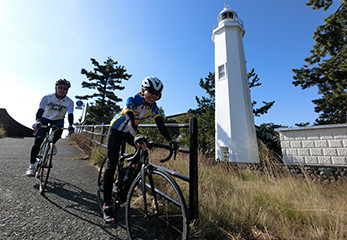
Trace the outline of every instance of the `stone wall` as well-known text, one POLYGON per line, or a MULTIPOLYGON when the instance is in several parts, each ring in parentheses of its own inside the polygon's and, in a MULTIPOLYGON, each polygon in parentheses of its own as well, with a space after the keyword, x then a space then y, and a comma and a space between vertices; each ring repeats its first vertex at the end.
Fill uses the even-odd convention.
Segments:
POLYGON ((280 139, 283 157, 283 162, 287 164, 301 165, 310 166, 310 165, 315 166, 347 166, 347 124, 333 124, 329 125, 323 125, 308 127, 284 128, 275 129, 280 134, 280 139))

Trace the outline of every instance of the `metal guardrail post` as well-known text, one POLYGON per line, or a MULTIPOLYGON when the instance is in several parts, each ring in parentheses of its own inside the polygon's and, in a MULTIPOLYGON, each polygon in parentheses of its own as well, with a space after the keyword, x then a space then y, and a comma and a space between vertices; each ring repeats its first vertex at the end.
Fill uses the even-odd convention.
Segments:
POLYGON ((103 144, 104 135, 105 127, 104 126, 104 122, 101 127, 101 136, 100 143, 103 144))
POLYGON ((194 117, 189 119, 189 136, 190 140, 189 149, 190 153, 189 174, 190 181, 189 182, 189 211, 190 221, 198 218, 198 144, 197 139, 198 133, 197 118, 194 117))

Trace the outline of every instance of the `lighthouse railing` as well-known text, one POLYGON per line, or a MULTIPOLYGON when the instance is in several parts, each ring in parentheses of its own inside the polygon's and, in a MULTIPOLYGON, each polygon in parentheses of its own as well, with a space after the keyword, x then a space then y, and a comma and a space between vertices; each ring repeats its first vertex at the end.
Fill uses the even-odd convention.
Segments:
POLYGON ((213 30, 217 28, 218 28, 220 22, 226 21, 235 22, 239 24, 243 29, 244 27, 244 23, 241 18, 237 17, 236 17, 232 19, 231 18, 225 19, 224 19, 221 21, 217 21, 213 26, 213 30))

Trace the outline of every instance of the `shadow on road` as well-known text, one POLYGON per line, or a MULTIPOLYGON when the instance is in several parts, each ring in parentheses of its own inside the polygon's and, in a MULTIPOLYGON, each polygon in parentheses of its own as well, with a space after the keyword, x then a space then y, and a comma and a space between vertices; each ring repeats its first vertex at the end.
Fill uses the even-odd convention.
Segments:
MULTIPOLYGON (((101 223, 95 216, 102 218, 102 214, 97 201, 96 195, 91 194, 76 186, 72 184, 56 178, 50 176, 50 181, 47 185, 45 191, 42 196, 46 200, 51 204, 69 214, 79 219, 99 227, 107 234, 110 239, 120 240, 124 238, 119 238, 112 233, 113 230, 119 227, 119 228, 126 232, 125 219, 125 212, 124 207, 120 208, 118 211, 116 218, 117 223, 112 225, 104 224, 103 219, 101 219, 101 223), (53 195, 51 197, 48 195, 53 195)), ((38 190, 38 184, 33 186, 38 190)))

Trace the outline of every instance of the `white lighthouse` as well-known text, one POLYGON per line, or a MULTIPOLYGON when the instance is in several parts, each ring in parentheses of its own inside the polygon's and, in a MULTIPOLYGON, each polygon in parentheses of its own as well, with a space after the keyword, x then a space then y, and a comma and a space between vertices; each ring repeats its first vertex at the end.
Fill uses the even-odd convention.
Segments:
POLYGON ((242 20, 238 17, 237 13, 233 11, 227 6, 218 15, 218 22, 214 27, 212 36, 212 40, 215 44, 215 133, 216 141, 215 145, 216 159, 224 161, 239 162, 250 162, 255 163, 259 162, 258 148, 249 89, 245 56, 243 42, 243 36, 245 33, 242 20))

